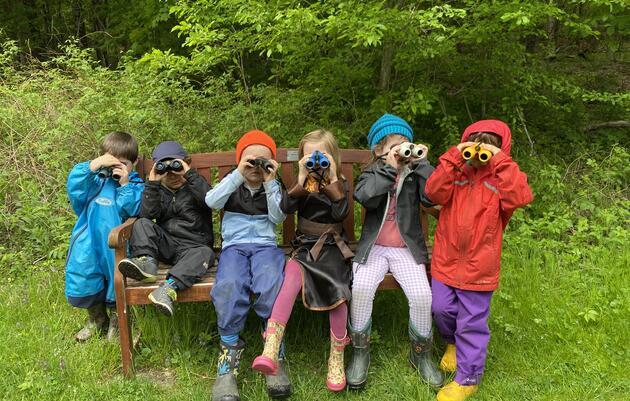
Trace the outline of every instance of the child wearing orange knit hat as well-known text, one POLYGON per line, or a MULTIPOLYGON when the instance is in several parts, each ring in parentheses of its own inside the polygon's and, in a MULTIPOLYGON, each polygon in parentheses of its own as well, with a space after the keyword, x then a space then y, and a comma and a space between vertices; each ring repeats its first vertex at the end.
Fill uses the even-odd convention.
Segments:
MULTIPOLYGON (((280 208, 282 189, 280 181, 276 178, 278 163, 274 160, 276 156, 276 145, 272 137, 259 130, 253 130, 243 135, 237 142, 235 155, 238 166, 205 195, 206 204, 213 209, 224 209, 221 231, 223 242, 215 282, 211 295, 217 315, 218 330, 220 335, 220 354, 217 377, 213 387, 212 400, 239 399, 238 387, 236 377, 245 342, 239 337, 251 306, 265 325, 283 281, 285 258, 284 252, 277 247, 275 229, 286 217, 280 208), (255 300, 251 301, 251 294, 256 294, 255 300)), ((277 375, 267 377, 267 386, 269 394, 276 397, 288 397, 291 393, 291 384, 284 369, 280 369, 277 375)))

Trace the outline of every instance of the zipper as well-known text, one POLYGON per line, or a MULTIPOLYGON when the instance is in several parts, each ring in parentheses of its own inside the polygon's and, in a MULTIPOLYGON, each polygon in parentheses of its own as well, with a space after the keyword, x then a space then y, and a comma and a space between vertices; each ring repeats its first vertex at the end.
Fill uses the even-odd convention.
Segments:
MULTIPOLYGON (((84 226, 79 230, 70 243, 68 253, 66 259, 65 267, 67 267, 70 257, 72 253, 73 247, 76 241, 79 237, 88 228, 87 215, 86 217, 86 222, 84 226)), ((88 208, 91 203, 100 193, 105 186, 106 180, 103 181, 99 189, 94 196, 93 196, 88 200, 84 209, 80 214, 86 213, 88 208)))
MULTIPOLYGON (((459 241, 460 253, 459 251, 460 257, 460 266, 466 258, 467 250, 468 245, 469 247, 469 242, 467 239, 466 235, 462 235, 460 230, 459 237, 460 235, 459 241)), ((469 177, 469 185, 467 185, 467 191, 466 198, 470 199, 472 192, 474 181, 469 177)), ((460 284, 464 284, 463 279, 464 268, 459 268, 458 271, 458 280, 460 284)), ((468 232, 466 225, 468 225, 468 217, 464 215, 466 224, 462 227, 468 232)))
MULTIPOLYGON (((402 186, 404 185, 404 181, 406 178, 410 173, 411 172, 407 166, 405 166, 405 170, 403 172, 404 174, 399 178, 399 182, 398 182, 396 194, 397 200, 398 201, 399 196, 402 191, 402 186)), ((398 208, 398 204, 396 207, 396 226, 398 230, 400 236, 407 249, 409 249, 409 247, 404 238, 400 229, 398 222, 398 215, 399 217, 398 208)))

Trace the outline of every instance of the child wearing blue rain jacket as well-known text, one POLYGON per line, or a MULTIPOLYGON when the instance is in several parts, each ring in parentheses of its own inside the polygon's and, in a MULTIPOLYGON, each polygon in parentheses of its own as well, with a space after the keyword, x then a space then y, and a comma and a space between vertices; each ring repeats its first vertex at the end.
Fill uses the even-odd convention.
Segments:
POLYGON ((76 341, 84 341, 96 334, 107 332, 108 339, 114 339, 118 334, 113 277, 114 261, 114 251, 108 247, 108 236, 111 230, 129 218, 135 216, 139 213, 144 182, 133 169, 138 155, 138 144, 131 135, 121 132, 113 132, 106 136, 101 146, 101 156, 93 160, 80 163, 74 166, 69 175, 67 183, 67 191, 71 205, 78 218, 71 235, 66 264, 66 279, 65 294, 71 306, 88 309, 88 324, 75 335, 76 341), (110 317, 107 313, 106 306, 110 308, 110 317))

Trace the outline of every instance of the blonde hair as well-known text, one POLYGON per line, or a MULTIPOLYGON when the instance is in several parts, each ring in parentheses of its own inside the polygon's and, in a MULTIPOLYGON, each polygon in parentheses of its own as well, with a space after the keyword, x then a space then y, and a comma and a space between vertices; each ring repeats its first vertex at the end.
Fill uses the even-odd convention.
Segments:
POLYGON ((383 137, 374 147, 371 152, 371 157, 369 161, 363 166, 363 170, 367 169, 376 163, 382 160, 383 154, 383 149, 386 143, 391 135, 398 135, 404 138, 404 135, 398 134, 391 134, 383 137))
POLYGON ((323 129, 319 129, 308 133, 303 136, 299 143, 298 148, 299 159, 301 160, 304 156, 304 147, 306 143, 315 143, 320 142, 324 143, 327 148, 327 152, 331 155, 335 163, 337 177, 344 178, 341 171, 341 163, 339 147, 333 133, 323 129))

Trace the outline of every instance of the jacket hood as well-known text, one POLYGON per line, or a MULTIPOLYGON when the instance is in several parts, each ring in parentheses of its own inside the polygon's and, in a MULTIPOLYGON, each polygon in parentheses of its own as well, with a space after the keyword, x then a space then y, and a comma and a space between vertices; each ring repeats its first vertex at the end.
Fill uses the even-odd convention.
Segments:
POLYGON ((501 150, 510 156, 511 144, 511 131, 507 124, 499 120, 480 120, 470 125, 464 130, 461 141, 464 142, 473 134, 481 132, 487 132, 495 134, 501 137, 502 141, 501 150))

